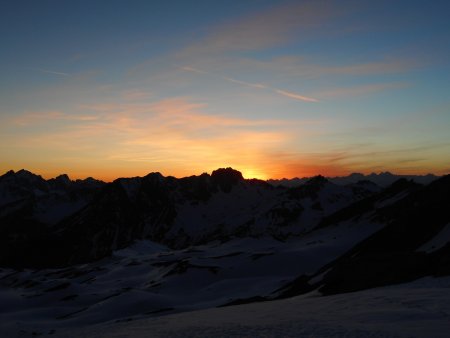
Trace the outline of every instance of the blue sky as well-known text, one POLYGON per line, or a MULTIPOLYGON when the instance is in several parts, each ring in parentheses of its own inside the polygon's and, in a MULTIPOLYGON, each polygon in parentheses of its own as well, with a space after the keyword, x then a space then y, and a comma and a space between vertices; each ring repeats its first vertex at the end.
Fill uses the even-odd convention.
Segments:
POLYGON ((94 176, 108 180, 121 176, 144 175, 152 170, 176 176, 197 174, 225 166, 237 167, 245 176, 260 178, 306 176, 318 174, 341 175, 353 172, 448 173, 450 168, 450 95, 450 25, 448 17, 450 5, 443 1, 255 1, 12 1, 3 3, 0 18, 0 141, 0 170, 26 168, 48 177, 64 172, 74 177, 94 176))

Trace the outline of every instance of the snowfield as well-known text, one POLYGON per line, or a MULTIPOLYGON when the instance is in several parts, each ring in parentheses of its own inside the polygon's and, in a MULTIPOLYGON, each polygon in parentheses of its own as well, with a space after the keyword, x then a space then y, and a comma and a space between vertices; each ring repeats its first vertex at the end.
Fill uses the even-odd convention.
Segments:
POLYGON ((111 321, 123 321, 221 306, 241 299, 270 296, 273 292, 303 274, 311 274, 349 249, 356 243, 379 229, 380 225, 370 223, 360 227, 344 224, 338 227, 320 229, 301 238, 283 242, 268 238, 253 239, 249 238, 237 239, 224 243, 214 243, 174 251, 152 241, 140 241, 128 248, 116 251, 113 256, 91 264, 84 264, 60 269, 24 270, 0 269, 0 317, 1 327, 6 333, 0 336, 31 335, 69 327, 76 328, 111 321))
POLYGON ((71 181, 64 175, 49 181, 26 171, 10 172, 0 177, 0 209, 0 338, 45 336, 58 337, 389 337, 449 337, 450 317, 450 174, 424 186, 402 178, 386 188, 364 181, 340 187, 319 175, 294 188, 274 187, 263 181, 244 179, 241 173, 230 168, 221 168, 211 174, 178 179, 153 173, 141 178, 120 179, 107 184, 93 180, 71 181))
POLYGON ((188 312, 152 318, 115 323, 113 322, 76 329, 62 330, 52 335, 58 337, 208 337, 379 337, 418 337, 431 338, 448 337, 450 328, 450 278, 427 278, 410 283, 373 289, 364 291, 325 297, 312 293, 288 299, 188 312))

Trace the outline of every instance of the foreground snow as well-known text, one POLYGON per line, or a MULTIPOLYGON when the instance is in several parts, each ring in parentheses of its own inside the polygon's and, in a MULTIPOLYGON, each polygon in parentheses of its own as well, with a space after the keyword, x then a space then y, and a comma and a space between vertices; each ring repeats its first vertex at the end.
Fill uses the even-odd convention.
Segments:
POLYGON ((237 239, 224 243, 214 243, 174 251, 150 241, 141 241, 126 249, 116 251, 112 257, 97 262, 60 269, 24 270, 0 269, 0 330, 7 332, 6 337, 18 334, 29 335, 57 331, 61 329, 76 328, 108 322, 132 320, 216 307, 236 300, 254 297, 267 296, 300 275, 311 274, 351 248, 356 243, 370 235, 379 228, 379 224, 368 224, 358 227, 344 224, 339 227, 320 229, 301 238, 283 242, 268 238, 253 239, 249 238, 237 239))
POLYGON ((210 309, 118 323, 113 322, 77 329, 55 332, 56 336, 69 337, 231 337, 350 337, 448 337, 450 326, 450 278, 425 278, 411 283, 327 297, 319 297, 315 293, 284 300, 210 309))
POLYGON ((32 331, 23 326, 19 332, 14 329, 15 324, 2 321, 0 332, 1 337, 43 336, 56 337, 84 337, 88 338, 111 337, 272 337, 441 337, 447 337, 450 326, 450 277, 440 278, 427 277, 411 283, 374 289, 358 292, 325 297, 312 293, 288 299, 180 313, 143 319, 114 321, 77 327, 61 327, 55 330, 32 331))

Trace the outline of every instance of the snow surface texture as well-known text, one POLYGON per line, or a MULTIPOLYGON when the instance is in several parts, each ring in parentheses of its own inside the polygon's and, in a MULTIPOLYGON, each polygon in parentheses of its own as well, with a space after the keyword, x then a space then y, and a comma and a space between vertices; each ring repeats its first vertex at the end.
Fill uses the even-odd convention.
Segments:
POLYGON ((0 337, 54 336, 63 337, 233 336, 386 337, 438 337, 448 335, 443 328, 449 326, 449 278, 423 279, 412 283, 326 297, 319 295, 351 291, 415 280, 425 276, 450 276, 449 213, 450 175, 424 187, 402 179, 384 190, 367 181, 340 187, 321 177, 314 178, 297 188, 274 188, 261 181, 244 181, 240 173, 228 168, 215 175, 177 180, 152 173, 144 178, 121 179, 108 185, 90 181, 72 182, 65 176, 47 181, 24 171, 4 175, 0 181, 0 191, 7 191, 0 198, 8 202, 0 208, 3 244, 0 248, 5 268, 0 268, 0 337), (282 301, 260 301, 300 295, 282 301), (236 306, 231 305, 258 302, 252 305, 236 306))
POLYGON ((163 246, 149 241, 141 241, 126 249, 116 251, 112 257, 94 263, 79 265, 62 269, 25 270, 1 269, 0 274, 0 321, 6 337, 18 334, 48 333, 69 327, 75 328, 110 321, 122 321, 219 306, 236 300, 268 295, 299 275, 312 273, 349 249, 356 243, 379 229, 379 224, 369 224, 359 227, 344 224, 339 227, 318 230, 299 239, 283 242, 268 238, 254 239, 250 238, 238 239, 221 244, 215 243, 175 251, 171 251, 163 246))
POLYGON ((79 329, 66 329, 54 334, 59 337, 216 337, 382 337, 448 337, 450 325, 450 278, 445 278, 426 278, 410 283, 327 297, 319 297, 314 293, 283 300, 250 304, 190 312, 146 319, 116 323, 111 322, 79 329))

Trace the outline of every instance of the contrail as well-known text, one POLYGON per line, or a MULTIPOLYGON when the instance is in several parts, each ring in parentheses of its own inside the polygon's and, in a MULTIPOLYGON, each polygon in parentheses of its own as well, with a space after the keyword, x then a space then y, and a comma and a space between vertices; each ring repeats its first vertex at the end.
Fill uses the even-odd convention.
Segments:
POLYGON ((298 100, 309 102, 318 102, 318 100, 317 99, 305 96, 290 92, 278 89, 274 89, 275 92, 281 95, 292 98, 298 100))
POLYGON ((195 68, 188 66, 181 66, 183 67, 178 67, 179 69, 190 72, 201 74, 206 74, 211 75, 217 78, 220 78, 226 81, 238 84, 244 86, 256 88, 261 89, 267 89, 279 95, 293 99, 308 102, 319 102, 319 100, 314 98, 287 91, 265 85, 257 83, 252 83, 235 79, 230 77, 222 76, 206 71, 195 68))
POLYGON ((66 76, 71 76, 70 74, 62 72, 53 71, 44 69, 36 68, 32 68, 33 70, 40 71, 40 72, 52 74, 57 75, 64 76, 68 77, 66 76))
POLYGON ((191 67, 187 66, 182 66, 184 67, 178 67, 182 70, 186 71, 193 72, 201 74, 209 74, 211 73, 201 70, 191 67))
POLYGON ((263 89, 266 88, 268 87, 262 84, 255 83, 251 83, 243 81, 228 77, 221 77, 225 80, 245 86, 246 86, 263 89))

